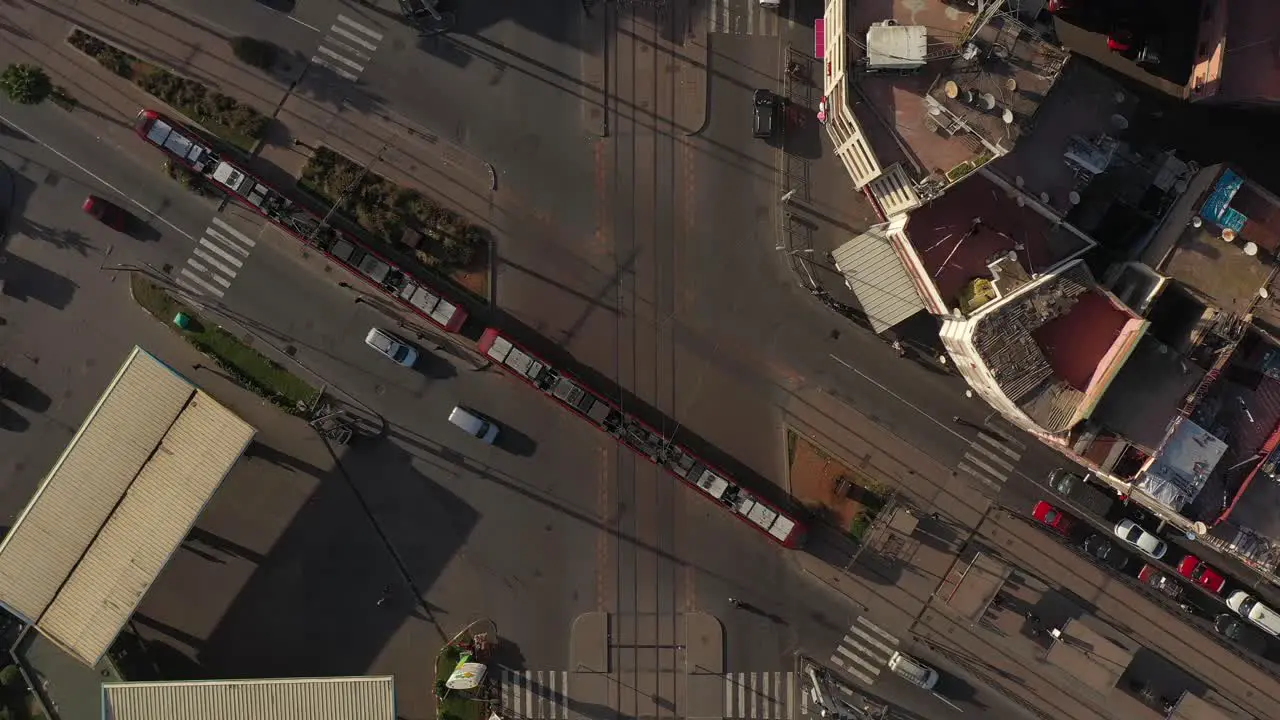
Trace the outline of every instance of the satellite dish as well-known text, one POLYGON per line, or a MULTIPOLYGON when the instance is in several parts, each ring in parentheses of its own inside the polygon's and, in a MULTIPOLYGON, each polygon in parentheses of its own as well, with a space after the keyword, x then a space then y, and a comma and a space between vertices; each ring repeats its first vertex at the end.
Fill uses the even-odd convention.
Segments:
POLYGON ((1015 197, 1015 201, 1016 205, 1020 207, 1025 207, 1026 198, 1020 194, 1015 197))
POLYGON ((944 83, 944 93, 948 98, 953 99, 957 98, 959 94, 959 89, 958 85, 955 81, 949 80, 944 83))
POLYGON ((1041 202, 1046 204, 1049 202, 1050 198, 1049 194, 1046 192, 1041 192, 1039 197, 1040 197, 1041 202))
POLYGON ((942 111, 940 107, 934 105, 929 107, 929 114, 933 116, 940 116, 942 111))
POLYGON ((1221 235, 1221 239, 1226 242, 1230 243, 1234 240, 1236 236, 1236 232, 1229 228, 1223 228, 1221 235))
POLYGON ((1078 205, 1081 201, 1081 197, 1078 192, 1073 190, 1074 191, 1070 191, 1068 198, 1070 203, 1073 205, 1078 205))
POLYGON ((1010 77, 1005 82, 1005 87, 1007 91, 1012 92, 1017 91, 1018 84, 1016 78, 1010 77))
POLYGON ((1003 122, 1007 124, 1012 124, 1015 118, 1014 113, 1009 109, 1007 108, 1003 110, 1002 117, 1003 122))
POLYGON ((1184 193, 1188 188, 1188 183, 1184 180, 1179 180, 1175 182, 1174 187, 1175 191, 1179 193, 1184 193))
POLYGON ((1110 119, 1110 121, 1113 127, 1118 130, 1126 130, 1129 126, 1129 122, 1126 117, 1120 114, 1113 114, 1110 119))
POLYGON ((1195 533, 1199 535, 1206 535, 1208 531, 1207 525, 1204 522, 1198 521, 1192 524, 1192 528, 1195 533))
POLYGON ((1258 247, 1255 243, 1251 242, 1246 242, 1243 248, 1244 253, 1249 256, 1256 256, 1258 252, 1258 247))
POLYGON ((1020 188, 1024 186, 1025 181, 1023 176, 1019 175, 1015 177, 1015 184, 1020 188))
POLYGON ((1258 291, 1258 296, 1263 299, 1267 299, 1270 294, 1268 288, 1264 287, 1260 287, 1258 291))
POLYGON ((1122 103, 1125 101, 1126 97, 1124 93, 1118 90, 1114 95, 1114 99, 1116 103, 1122 103))
POLYGON ((1203 225, 1203 220, 1199 215, 1192 217, 1191 223, 1192 227, 1197 228, 1201 228, 1203 225))
POLYGON ((989 93, 982 93, 980 96, 981 101, 985 109, 989 111, 995 108, 996 104, 996 99, 994 95, 988 92, 989 93))
POLYGON ((978 99, 978 95, 977 91, 971 88, 963 90, 965 95, 964 100, 968 105, 975 105, 978 99))

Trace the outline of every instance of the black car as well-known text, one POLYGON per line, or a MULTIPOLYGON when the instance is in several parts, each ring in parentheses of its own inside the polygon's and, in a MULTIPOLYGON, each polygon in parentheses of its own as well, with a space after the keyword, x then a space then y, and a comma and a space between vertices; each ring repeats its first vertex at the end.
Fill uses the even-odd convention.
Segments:
POLYGON ((1099 516, 1104 516, 1110 512, 1115 502, 1115 496, 1088 482, 1086 478, 1065 468, 1059 468, 1050 472, 1047 478, 1047 484, 1054 492, 1070 500, 1073 504, 1099 516))
POLYGON ((1100 562, 1118 571, 1122 571, 1127 567, 1130 560, 1130 556, 1101 534, 1092 534, 1084 541, 1083 546, 1085 552, 1100 562))
POLYGON ((1240 645, 1246 649, 1256 653, 1264 653, 1268 645, 1267 639, 1241 617, 1232 613, 1221 613, 1215 619, 1213 625, 1215 631, 1224 638, 1240 645))
POLYGON ((453 27, 454 17, 451 0, 399 0, 399 4, 402 14, 415 28, 424 33, 434 33, 445 32, 453 27))
POLYGON ((753 109, 753 135, 757 138, 771 138, 774 134, 777 121, 777 97, 773 92, 766 89, 757 89, 754 94, 753 109))

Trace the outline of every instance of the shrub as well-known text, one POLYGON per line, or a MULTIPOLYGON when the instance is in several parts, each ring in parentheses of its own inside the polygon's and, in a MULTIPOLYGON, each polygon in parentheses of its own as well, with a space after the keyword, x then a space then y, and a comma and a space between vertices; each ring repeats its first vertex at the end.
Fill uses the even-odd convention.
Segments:
POLYGON ((42 68, 27 64, 11 64, 0 75, 0 87, 12 102, 29 105, 41 103, 50 96, 53 90, 52 82, 47 74, 42 68))
POLYGON ((20 668, 15 664, 9 664, 0 670, 0 687, 10 690, 21 688, 25 690, 25 682, 22 676, 20 668))
POLYGON ((242 36, 233 38, 230 42, 233 53, 237 59, 247 64, 261 69, 268 70, 275 65, 278 57, 278 47, 271 42, 260 40, 256 38, 242 36))

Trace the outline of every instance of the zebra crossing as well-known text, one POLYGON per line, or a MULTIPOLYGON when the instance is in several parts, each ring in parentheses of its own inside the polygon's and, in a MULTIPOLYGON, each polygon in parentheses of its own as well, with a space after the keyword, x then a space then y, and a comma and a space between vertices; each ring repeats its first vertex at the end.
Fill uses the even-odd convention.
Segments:
POLYGON ((569 720, 568 683, 569 671, 519 671, 502 668, 500 695, 502 707, 516 717, 532 720, 569 720))
POLYGON ((837 646, 829 660, 830 664, 839 669, 845 674, 868 685, 873 684, 882 670, 896 651, 899 643, 899 639, 860 615, 837 646))
POLYGON ((318 46, 316 54, 310 59, 312 63, 326 68, 341 77, 352 82, 356 82, 368 63, 382 38, 382 34, 340 13, 336 20, 318 46))
POLYGON ((708 31, 714 33, 769 37, 778 36, 782 33, 788 20, 794 20, 796 1, 788 2, 789 16, 782 15, 786 10, 763 7, 758 0, 708 0, 708 31))
POLYGON ((726 673, 723 717, 727 720, 793 720, 809 715, 809 694, 797 672, 778 671, 774 672, 758 672, 726 673))
POLYGON ((958 469, 969 475, 987 487, 997 492, 1001 490, 1005 482, 1015 469, 1015 464, 1026 449, 1025 444, 1010 436, 1008 432, 980 429, 959 464, 958 469))
POLYGON ((211 295, 221 299, 257 242, 245 235, 220 218, 215 217, 199 239, 196 246, 178 273, 176 282, 189 291, 199 295, 211 295))

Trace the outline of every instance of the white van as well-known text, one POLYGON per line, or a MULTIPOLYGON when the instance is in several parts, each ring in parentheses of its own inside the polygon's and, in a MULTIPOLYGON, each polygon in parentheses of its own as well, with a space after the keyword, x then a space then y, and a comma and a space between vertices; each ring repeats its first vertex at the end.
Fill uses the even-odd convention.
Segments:
POLYGON ((1229 608, 1271 635, 1280 637, 1280 615, 1273 610, 1244 591, 1237 590, 1227 597, 1226 603, 1229 608))
POLYGON ((780 8, 781 0, 759 0, 760 6, 764 8, 776 10, 780 8))
POLYGON ((932 690, 936 684, 939 677, 937 671, 913 658, 900 652, 895 652, 888 662, 888 668, 894 673, 925 690, 932 690))
POLYGON ((499 426, 492 420, 474 411, 462 406, 455 406, 448 417, 449 422, 469 434, 480 439, 488 444, 493 444, 499 433, 499 426))

